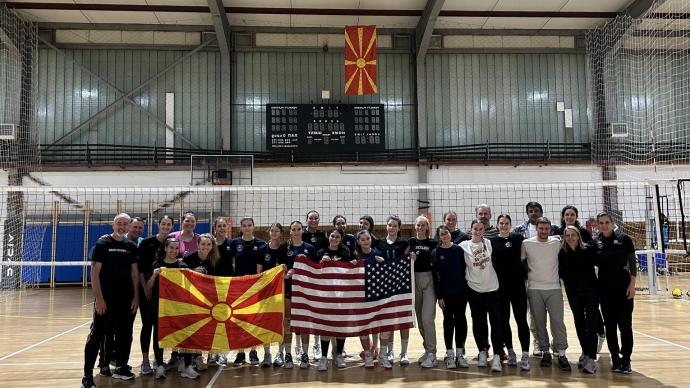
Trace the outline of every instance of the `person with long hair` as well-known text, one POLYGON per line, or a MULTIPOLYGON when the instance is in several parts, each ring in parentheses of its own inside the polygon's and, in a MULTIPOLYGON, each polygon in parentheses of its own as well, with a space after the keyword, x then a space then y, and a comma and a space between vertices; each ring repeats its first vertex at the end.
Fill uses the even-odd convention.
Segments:
POLYGON ((521 259, 521 246, 524 238, 521 234, 511 233, 512 223, 511 217, 507 214, 500 214, 497 219, 499 235, 490 239, 492 247, 492 259, 499 281, 499 288, 503 342, 508 351, 507 365, 512 366, 517 366, 517 356, 513 347, 512 332, 510 325, 510 313, 512 305, 513 316, 518 330, 518 336, 522 352, 520 363, 520 369, 524 371, 530 371, 529 352, 530 331, 527 319, 527 294, 525 284, 527 273, 521 259))
POLYGON ((415 236, 408 240, 410 248, 410 256, 414 263, 415 305, 415 312, 423 342, 424 352, 417 362, 424 368, 436 367, 437 363, 436 353, 437 345, 435 321, 436 311, 436 296, 433 279, 432 270, 431 254, 438 245, 438 241, 431 239, 431 228, 429 220, 423 216, 418 216, 415 221, 415 236))
POLYGON ((332 225, 342 231, 344 236, 343 239, 342 244, 350 250, 351 255, 355 253, 356 247, 356 236, 347 233, 347 220, 345 216, 341 215, 337 215, 333 218, 332 225))
MULTIPOLYGON (((284 229, 280 223, 272 223, 268 229, 269 240, 266 246, 263 258, 258 258, 259 260, 256 264, 256 272, 259 273, 269 270, 285 262, 286 252, 286 246, 281 241, 281 237, 284 229)), ((270 350, 270 344, 264 344, 264 358, 260 365, 261 368, 269 368, 272 364, 276 367, 284 366, 283 343, 281 343, 274 361, 272 361, 272 356, 270 350)), ((289 314, 290 307, 289 303, 290 297, 289 293, 284 293, 285 297, 285 316, 289 314)))
MULTIPOLYGON (((328 239, 329 243, 327 247, 317 251, 317 258, 320 262, 329 261, 351 261, 351 254, 349 249, 342 244, 344 236, 343 231, 336 227, 328 231, 328 239)), ((321 336, 321 347, 322 353, 318 368, 319 372, 328 370, 328 351, 332 339, 328 336, 321 336)), ((343 355, 343 350, 345 342, 345 337, 340 337, 335 339, 335 356, 334 360, 337 368, 345 368, 346 366, 343 355)))
MULTIPOLYGON (((374 233, 375 224, 373 217, 368 215, 364 215, 359 218, 359 231, 365 230, 369 232, 369 236, 371 241, 372 248, 376 246, 377 238, 374 233)), ((379 352, 379 333, 372 333, 371 338, 371 346, 366 347, 371 349, 373 359, 377 359, 379 352)), ((365 351, 363 350, 359 355, 362 360, 366 363, 365 356, 365 351)), ((358 241, 356 241, 356 245, 359 245, 358 241)))
POLYGON ((612 372, 628 374, 632 373, 631 360, 633 345, 632 315, 634 307, 635 287, 637 273, 635 251, 633 241, 627 234, 614 232, 614 223, 611 215, 604 212, 596 216, 600 233, 594 241, 597 248, 596 263, 598 267, 598 279, 600 300, 606 331, 606 340, 611 357, 612 365, 612 372), (618 331, 620 332, 620 348, 618 338, 618 331))
MULTIPOLYGON (((451 234, 452 242, 458 245, 460 242, 469 240, 470 236, 461 230, 457 227, 457 223, 458 219, 456 211, 449 211, 443 214, 443 226, 445 226, 450 230, 451 234)), ((439 227, 436 231, 436 240, 439 241, 439 227)))
MULTIPOLYGON (((305 222, 306 220, 306 226, 303 234, 302 239, 312 245, 316 251, 325 248, 328 244, 328 238, 325 232, 319 228, 320 218, 319 212, 315 210, 310 210, 306 215, 305 222)), ((315 362, 319 362, 322 356, 322 353, 320 345, 320 336, 314 334, 313 353, 315 362)), ((309 349, 303 349, 306 354, 309 349)))
MULTIPOLYGON (((213 269, 217 275, 226 277, 230 276, 234 276, 233 259, 230 243, 230 239, 227 238, 228 227, 228 223, 225 217, 218 217, 213 221, 212 228, 212 233, 215 239, 219 255, 219 261, 217 267, 213 269)), ((227 353, 208 353, 207 366, 215 366, 219 365, 223 366, 227 366, 227 353)))
POLYGON ((491 242, 483 237, 486 225, 481 221, 476 219, 472 222, 471 229, 472 236, 470 241, 464 241, 459 244, 464 252, 467 286, 468 301, 470 306, 473 326, 473 334, 479 351, 478 362, 478 367, 486 367, 488 362, 487 350, 489 343, 489 337, 487 321, 487 314, 491 325, 491 344, 494 349, 494 355, 491 365, 491 370, 497 372, 502 371, 501 358, 498 350, 502 348, 503 338, 501 331, 503 325, 500 316, 500 299, 498 291, 499 287, 498 277, 496 273, 491 259, 492 251, 491 242))
POLYGON ((180 248, 178 257, 183 258, 186 253, 196 251, 199 237, 199 234, 195 232, 197 221, 196 216, 192 211, 188 211, 183 214, 181 225, 181 231, 170 232, 170 236, 177 238, 180 242, 180 248))
POLYGON ((147 285, 147 275, 154 261, 156 261, 158 252, 172 230, 175 221, 168 215, 164 215, 158 221, 158 231, 156 235, 142 240, 138 248, 138 256, 137 263, 139 271, 139 281, 140 285, 139 294, 139 308, 142 325, 140 335, 140 343, 142 355, 142 360, 140 371, 142 375, 147 375, 154 372, 151 366, 149 358, 149 352, 152 332, 154 331, 151 309, 152 294, 150 289, 147 285))
POLYGON ((443 333, 446 350, 444 361, 446 368, 453 369, 460 367, 468 369, 469 365, 465 352, 465 344, 467 333, 466 308, 467 304, 464 253, 462 249, 452 241, 452 233, 449 227, 442 224, 437 230, 439 245, 431 253, 431 266, 435 292, 438 304, 443 313, 443 333), (455 338, 455 348, 452 346, 455 338))
POLYGON ((596 362, 598 337, 596 328, 597 322, 596 317, 599 313, 599 305, 597 289, 597 280, 595 272, 596 248, 584 244, 579 228, 573 225, 569 225, 564 228, 564 238, 561 250, 559 254, 559 274, 564 284, 567 297, 573 316, 577 335, 582 351, 578 364, 586 373, 595 373, 597 367, 596 362))
MULTIPOLYGON (((167 237, 161 245, 161 249, 158 251, 157 258, 149 267, 147 271, 147 287, 152 295, 151 300, 151 318, 153 322, 154 343, 153 344, 154 354, 157 366, 155 373, 155 379, 166 378, 166 371, 165 364, 163 360, 163 349, 159 347, 158 338, 158 322, 159 300, 159 277, 161 268, 189 268, 183 261, 178 259, 179 247, 179 240, 172 237, 167 237)), ((183 355, 185 361, 185 367, 181 373, 182 377, 194 379, 200 376, 192 367, 192 355, 188 353, 183 355)))
MULTIPOLYGON (((404 239, 400 236, 402 224, 400 218, 396 216, 390 216, 387 221, 386 227, 387 233, 386 237, 379 239, 376 243, 376 247, 381 253, 385 260, 396 260, 408 254, 410 245, 408 241, 404 239)), ((394 359, 393 340, 393 332, 384 332, 380 334, 381 347, 380 360, 383 353, 389 362, 392 363, 394 359)), ((409 358, 407 353, 409 341, 409 329, 400 329, 401 341, 400 365, 405 366, 409 365, 409 358)))
MULTIPOLYGON (((366 229, 362 229, 357 234, 357 248, 355 257, 352 261, 353 265, 356 265, 359 260, 364 261, 365 265, 377 261, 383 261, 382 253, 372 246, 372 234, 366 229)), ((359 336, 363 350, 364 368, 374 368, 374 344, 370 339, 368 335, 359 336)), ((392 368, 391 362, 385 357, 379 359, 380 365, 386 369, 392 368)), ((372 335, 379 333, 372 333, 372 335)))

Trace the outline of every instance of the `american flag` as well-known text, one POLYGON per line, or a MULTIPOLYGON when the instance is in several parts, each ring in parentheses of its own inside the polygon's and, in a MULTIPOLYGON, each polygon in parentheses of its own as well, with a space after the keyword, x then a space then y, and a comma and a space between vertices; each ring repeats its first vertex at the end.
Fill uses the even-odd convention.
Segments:
POLYGON ((296 257, 292 282, 291 325, 293 332, 340 337, 350 337, 414 327, 412 265, 408 258, 400 258, 379 263, 375 261, 366 263, 359 261, 355 266, 349 262, 335 261, 326 261, 322 263, 315 263, 304 257, 296 257))

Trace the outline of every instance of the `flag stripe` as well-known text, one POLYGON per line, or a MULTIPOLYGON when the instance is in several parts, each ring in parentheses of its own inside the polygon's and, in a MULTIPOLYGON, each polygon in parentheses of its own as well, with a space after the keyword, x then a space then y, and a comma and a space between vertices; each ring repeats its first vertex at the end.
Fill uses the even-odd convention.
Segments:
POLYGON ((333 315, 315 313, 311 310, 307 310, 300 308, 292 309, 293 313, 290 318, 294 320, 310 322, 316 322, 327 325, 347 327, 352 326, 366 325, 373 320, 382 320, 392 318, 412 317, 412 313, 409 311, 400 311, 400 309, 392 308, 378 309, 367 314, 361 314, 356 317, 357 319, 346 320, 338 319, 328 319, 328 317, 333 317, 333 315))
POLYGON ((328 284, 330 285, 317 284, 310 281, 308 283, 301 280, 295 279, 294 274, 292 282, 293 287, 298 286, 315 290, 330 291, 362 291, 364 284, 358 285, 338 285, 328 284))
POLYGON ((310 278, 310 284, 313 284, 325 286, 334 286, 340 288, 340 287, 347 288, 345 287, 355 286, 361 289, 365 282, 363 278, 361 279, 337 279, 336 276, 338 275, 328 275, 327 278, 319 277, 314 277, 306 271, 295 271, 295 274, 307 276, 310 278))
POLYGON ((297 297, 293 294, 291 306, 293 310, 296 305, 309 306, 309 308, 319 308, 323 309, 332 308, 337 308, 343 310, 353 311, 365 308, 384 308, 390 306, 403 306, 406 304, 411 304, 411 299, 405 295, 398 295, 378 301, 373 301, 365 302, 364 297, 361 298, 359 302, 348 302, 338 301, 337 296, 326 302, 312 301, 301 297, 297 297))
POLYGON ((343 296, 332 297, 316 295, 299 291, 292 291, 292 300, 299 298, 303 298, 310 302, 342 303, 359 303, 364 302, 364 297, 363 292, 345 292, 338 294, 343 296), (345 296, 346 295, 355 294, 359 296, 345 296))
POLYGON ((301 326, 293 326, 293 328, 302 332, 302 333, 307 332, 311 334, 326 335, 336 337, 343 337, 360 336, 375 333, 385 332, 414 327, 411 320, 407 318, 397 318, 395 319, 390 319, 385 321, 381 321, 379 326, 375 327, 371 327, 370 325, 365 325, 357 327, 347 327, 320 325, 315 323, 305 322, 301 323, 301 326))
MULTIPOLYGON (((306 304, 293 300, 291 306, 291 311, 293 312, 297 309, 304 309, 310 311, 315 314, 322 314, 326 315, 331 314, 335 316, 339 314, 344 310, 348 310, 348 314, 355 314, 365 316, 372 313, 376 313, 384 309, 411 306, 410 299, 404 300, 393 301, 380 305, 375 305, 371 307, 351 308, 334 304, 331 304, 330 307, 316 307, 314 302, 306 304)), ((359 306, 366 306, 369 304, 363 303, 359 306)))

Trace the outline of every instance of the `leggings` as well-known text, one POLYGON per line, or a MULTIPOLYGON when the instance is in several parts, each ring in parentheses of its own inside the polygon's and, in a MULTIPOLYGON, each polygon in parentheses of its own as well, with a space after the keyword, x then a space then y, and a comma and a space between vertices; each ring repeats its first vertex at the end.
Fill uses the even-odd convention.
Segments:
POLYGON ((141 318, 142 326, 140 334, 140 340, 141 352, 146 355, 149 351, 151 339, 151 334, 154 328, 153 317, 151 312, 152 306, 152 301, 146 299, 146 295, 140 286, 139 293, 139 309, 141 318))
MULTIPOLYGON (((331 341, 330 337, 325 336, 321 336, 321 339, 320 344, 321 342, 322 357, 327 357, 328 355, 329 346, 331 341)), ((344 347, 345 339, 343 338, 336 338, 336 354, 338 355, 342 355, 344 347)))
POLYGON ((491 344, 494 348, 494 353, 498 353, 502 344, 503 339, 502 330, 502 323, 500 315, 500 299, 498 291, 484 292, 477 292, 468 288, 468 300, 470 305, 473 325, 473 333, 478 350, 481 351, 487 350, 489 346, 489 329, 487 323, 487 313, 491 326, 491 344))
POLYGON ((512 331, 510 325, 510 310, 512 305, 513 316, 518 329, 518 336, 522 352, 526 352, 529 350, 530 330, 527 321, 527 295, 524 283, 511 284, 504 282, 499 290, 500 298, 502 329, 504 338, 503 343, 507 349, 513 349, 512 338, 512 331))
POLYGON ((465 295, 461 293, 459 294, 453 294, 444 296, 443 299, 445 306, 443 310, 444 320, 443 318, 444 338, 446 349, 453 349, 453 338, 455 338, 456 348, 464 348, 467 335, 467 322, 465 313, 467 304, 467 300, 465 295))

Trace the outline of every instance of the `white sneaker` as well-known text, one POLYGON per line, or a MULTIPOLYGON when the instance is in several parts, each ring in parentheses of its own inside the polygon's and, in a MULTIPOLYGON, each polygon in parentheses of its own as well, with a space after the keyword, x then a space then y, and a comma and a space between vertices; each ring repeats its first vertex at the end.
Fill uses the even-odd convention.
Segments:
POLYGON ((534 339, 533 342, 533 356, 540 357, 544 356, 540 346, 540 345, 537 339, 534 339))
POLYGON ((208 369, 208 367, 204 362, 203 358, 200 354, 199 356, 195 357, 194 364, 196 368, 197 371, 203 371, 208 369))
POLYGON ((366 350, 364 353, 364 367, 367 368, 373 368, 374 366, 374 360, 372 354, 370 350, 366 350))
POLYGON ((454 369, 457 367, 455 354, 452 349, 448 349, 450 350, 447 350, 446 355, 444 358, 444 362, 447 369, 454 369))
POLYGON ((513 349, 509 349, 508 352, 508 354, 507 365, 512 366, 516 366, 517 364, 517 359, 515 351, 513 349))
POLYGON ((520 370, 523 371, 528 371, 531 369, 530 364, 529 357, 529 353, 527 352, 523 352, 522 357, 520 363, 520 370))
POLYGON ((222 353, 217 355, 217 365, 222 366, 227 366, 227 358, 226 354, 222 353))
POLYGON ((432 368, 437 367, 438 363, 437 360, 436 355, 432 353, 428 353, 421 364, 422 369, 423 368, 432 368))
POLYGON ((161 365, 156 368, 154 377, 156 378, 154 379, 161 379, 166 378, 166 374, 165 367, 161 365))
POLYGON ((604 343, 606 339, 605 335, 599 335, 598 337, 597 354, 600 353, 604 343))
POLYGON ((389 360, 387 356, 380 356, 379 359, 379 365, 383 367, 385 369, 392 369, 392 364, 389 360))
POLYGON ((400 365, 403 366, 408 366, 410 363, 407 353, 401 353, 400 356, 400 365))
POLYGON ((426 352, 425 352, 418 358, 417 363, 421 365, 422 364, 423 364, 426 358, 427 358, 429 354, 426 352))
POLYGON ((478 356, 478 367, 487 367, 488 365, 488 359, 486 351, 481 351, 478 356))
POLYGON ((387 357, 388 362, 392 364, 394 361, 394 353, 392 347, 389 352, 388 351, 386 359, 387 357))
POLYGON ((284 363, 283 354, 282 352, 278 352, 276 355, 276 356, 273 361, 273 366, 275 367, 279 367, 283 366, 284 363))
POLYGON ((494 355, 492 362, 491 369, 492 372, 501 372, 502 370, 501 359, 500 355, 494 355))
POLYGON ((587 357, 584 364, 583 371, 583 372, 591 374, 593 374, 597 371, 597 366, 596 361, 588 357, 587 357))
POLYGON ((149 361, 144 361, 141 363, 140 370, 140 374, 143 375, 148 375, 153 373, 153 369, 152 369, 149 361))
POLYGON ((465 355, 464 350, 465 349, 460 349, 460 350, 456 352, 456 365, 461 368, 469 368, 469 362, 465 355))
POLYGON ((339 368, 345 368, 346 366, 346 364, 344 360, 344 356, 341 354, 337 355, 336 354, 335 363, 336 367, 339 368))
POLYGON ((318 338, 316 338, 317 342, 313 345, 314 361, 318 361, 322 358, 322 354, 320 344, 318 340, 318 338))
POLYGON ((181 377, 191 379, 195 379, 199 377, 199 373, 197 373, 191 365, 186 367, 185 367, 183 371, 181 373, 181 377))
POLYGON ((328 361, 327 357, 321 357, 317 368, 318 371, 327 371, 328 369, 328 361))

